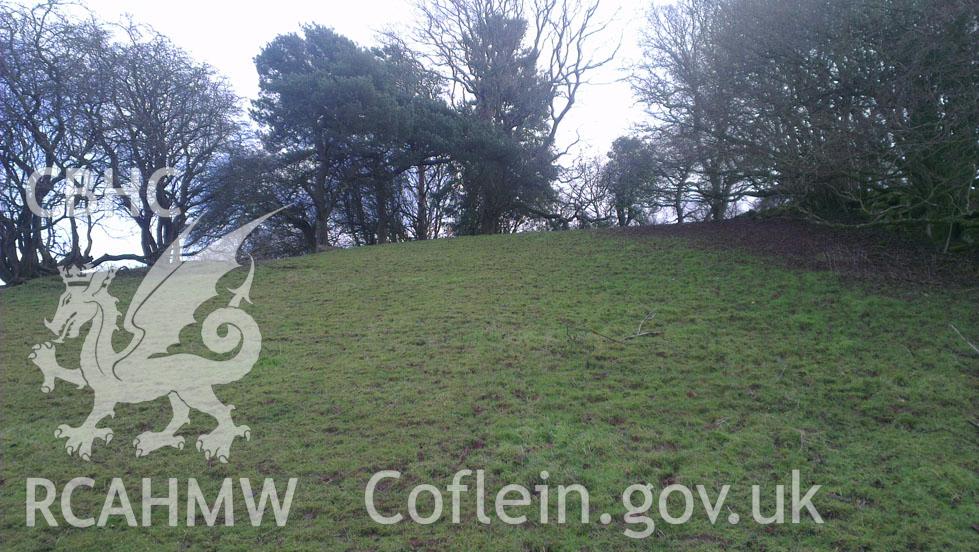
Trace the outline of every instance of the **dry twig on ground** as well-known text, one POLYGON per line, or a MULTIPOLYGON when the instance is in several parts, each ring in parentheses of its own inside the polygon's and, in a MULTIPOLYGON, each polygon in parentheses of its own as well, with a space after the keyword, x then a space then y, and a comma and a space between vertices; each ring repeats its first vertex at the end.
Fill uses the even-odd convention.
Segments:
POLYGON ((949 326, 958 334, 960 338, 974 350, 979 355, 979 348, 962 334, 954 324, 950 323, 949 322, 949 326))

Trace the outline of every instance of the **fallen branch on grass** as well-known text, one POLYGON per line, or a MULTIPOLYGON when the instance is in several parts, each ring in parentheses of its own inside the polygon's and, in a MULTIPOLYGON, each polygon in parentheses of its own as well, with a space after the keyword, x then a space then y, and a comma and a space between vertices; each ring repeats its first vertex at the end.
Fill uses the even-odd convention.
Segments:
POLYGON ((626 340, 631 339, 647 335, 658 335, 663 332, 643 332, 642 330, 645 323, 655 317, 655 312, 650 312, 643 319, 639 324, 637 329, 635 333, 631 335, 627 336, 622 339, 626 340))
POLYGON ((959 336, 964 342, 970 346, 978 355, 979 353, 979 348, 973 343, 966 338, 958 329, 953 323, 949 323, 949 325, 959 336))
MULTIPOLYGON (((589 327, 584 327, 584 329, 593 334, 609 341, 621 344, 626 344, 626 341, 632 339, 643 336, 652 336, 661 335, 663 332, 653 331, 643 331, 644 324, 650 320, 656 315, 651 311, 639 324, 635 333, 626 336, 620 339, 606 335, 589 327)), ((567 329, 570 329, 573 325, 571 321, 567 320, 562 320, 565 324, 567 329)))
POLYGON ((587 328, 589 332, 594 334, 605 339, 616 343, 625 344, 625 341, 608 336, 590 328, 587 328))

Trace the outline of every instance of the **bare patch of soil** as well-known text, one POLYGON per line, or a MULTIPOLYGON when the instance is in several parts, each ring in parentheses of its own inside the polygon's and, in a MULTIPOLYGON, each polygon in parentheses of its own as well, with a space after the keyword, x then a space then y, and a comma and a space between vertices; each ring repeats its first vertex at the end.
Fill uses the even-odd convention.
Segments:
POLYGON ((735 219, 725 221, 622 228, 611 230, 615 233, 639 237, 652 236, 680 237, 689 240, 699 246, 726 250, 737 249, 777 260, 782 266, 810 270, 828 270, 846 277, 872 283, 907 283, 960 288, 976 288, 979 284, 979 252, 942 254, 931 244, 912 240, 895 232, 879 229, 836 228, 789 219, 735 219))

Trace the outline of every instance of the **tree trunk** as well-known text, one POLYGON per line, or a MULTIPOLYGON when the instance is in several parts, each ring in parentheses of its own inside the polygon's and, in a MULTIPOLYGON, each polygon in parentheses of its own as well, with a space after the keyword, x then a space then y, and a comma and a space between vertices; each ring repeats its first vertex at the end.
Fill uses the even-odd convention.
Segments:
POLYGON ((428 238, 429 226, 427 206, 426 170, 424 166, 417 167, 417 187, 416 192, 417 206, 415 226, 415 238, 418 240, 424 240, 428 238))
POLYGON ((376 243, 381 244, 387 243, 389 240, 390 224, 388 208, 388 188, 385 182, 380 181, 375 184, 375 195, 377 203, 376 207, 377 215, 377 220, 376 233, 377 239, 376 243))
POLYGON ((315 244, 318 251, 321 248, 329 246, 329 233, 328 216, 317 215, 317 218, 315 228, 315 244))

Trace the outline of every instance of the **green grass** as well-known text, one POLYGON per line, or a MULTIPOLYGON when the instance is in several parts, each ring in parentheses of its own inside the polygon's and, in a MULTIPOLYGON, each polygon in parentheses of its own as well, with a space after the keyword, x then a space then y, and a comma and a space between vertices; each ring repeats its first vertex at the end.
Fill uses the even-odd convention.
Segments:
MULTIPOLYGON (((0 292, 0 541, 4 550, 254 549, 487 549, 824 550, 975 549, 979 540, 979 451, 976 428, 978 359, 948 327, 950 321, 968 336, 979 336, 979 301, 975 292, 861 287, 827 273, 795 272, 738 252, 700 250, 674 238, 632 238, 599 231, 453 239, 345 250, 259 265, 248 308, 263 329, 263 356, 244 380, 216 389, 220 398, 236 405, 235 419, 252 427, 252 441, 235 441, 230 464, 209 463, 194 449, 164 449, 137 460, 130 442, 139 433, 169 420, 168 401, 116 406, 113 442, 96 445, 91 463, 68 457, 53 431, 59 423, 79 424, 91 407, 91 392, 63 382, 49 395, 40 393, 41 373, 26 359, 32 344, 53 338, 41 321, 53 314, 63 284, 55 277, 0 292), (47 477, 60 485, 78 475, 95 478, 97 490, 79 489, 74 502, 77 513, 97 516, 111 477, 123 477, 132 500, 138 503, 140 478, 194 477, 211 493, 224 477, 300 479, 287 526, 183 527, 169 528, 162 510, 151 527, 128 528, 120 516, 103 529, 25 527, 25 478, 47 477), (409 489, 422 482, 445 487, 462 467, 486 469, 490 496, 506 482, 534 486, 547 469, 553 495, 558 484, 583 483, 591 493, 592 524, 537 524, 536 503, 523 511, 533 520, 519 527, 475 522, 472 490, 463 497, 463 521, 382 526, 369 520, 363 498, 366 482, 378 469, 400 469, 403 478, 377 495, 381 511, 405 513, 409 489), (725 483, 733 486, 717 525, 711 526, 698 499, 691 523, 674 526, 658 521, 656 534, 639 542, 623 537, 621 491, 634 482, 649 482, 659 489, 671 481, 716 491, 725 483), (802 470, 804 485, 822 484, 814 502, 826 522, 761 526, 750 521, 750 485, 762 485, 769 506, 775 484, 787 484, 791 469, 802 470), (643 329, 662 333, 618 342, 603 338, 629 336, 649 310, 656 315, 643 329), (727 524, 727 507, 741 514, 741 524, 727 524), (614 514, 611 526, 594 522, 600 512, 614 514)), ((190 444, 214 422, 196 411, 182 432, 190 444)), ((120 275, 111 289, 126 302, 140 278, 120 275)), ((240 500, 235 515, 246 520, 240 500)))

